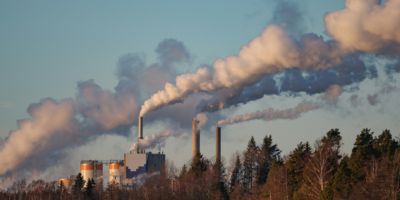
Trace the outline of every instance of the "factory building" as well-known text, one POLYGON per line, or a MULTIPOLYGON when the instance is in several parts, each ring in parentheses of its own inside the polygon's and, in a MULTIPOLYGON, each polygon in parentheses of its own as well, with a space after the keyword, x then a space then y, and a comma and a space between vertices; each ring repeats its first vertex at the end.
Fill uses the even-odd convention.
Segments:
MULTIPOLYGON (((111 184, 117 184, 117 185, 130 187, 139 184, 141 178, 147 175, 160 174, 164 167, 165 163, 165 154, 161 153, 157 153, 147 152, 138 145, 137 149, 132 150, 124 154, 122 160, 110 160, 106 161, 92 160, 83 160, 80 164, 80 171, 86 183, 87 183, 89 179, 93 179, 98 186, 104 180, 106 181, 106 185, 111 184), (103 166, 108 167, 108 177, 103 177, 103 166)), ((200 154, 200 131, 198 127, 199 122, 197 119, 193 119, 192 124, 192 154, 193 158, 198 154, 200 154)), ((221 162, 221 127, 216 127, 216 153, 215 157, 217 162, 221 162)), ((139 145, 143 137, 143 119, 141 116, 138 121, 138 141, 139 145)))
POLYGON ((139 178, 146 174, 160 173, 164 167, 165 161, 165 154, 159 153, 155 153, 139 151, 140 152, 134 151, 130 151, 124 155, 124 167, 123 176, 124 184, 129 185, 135 184, 139 178))
MULTIPOLYGON (((146 153, 144 149, 140 149, 140 144, 139 148, 128 152, 123 155, 123 160, 109 160, 105 161, 93 160, 85 160, 81 161, 80 171, 86 183, 90 179, 94 179, 97 185, 105 178, 107 184, 116 184, 122 186, 132 186, 138 184, 138 180, 145 175, 157 173, 159 174, 164 167, 165 161, 165 154, 161 153, 157 153, 147 152, 146 153), (103 177, 103 166, 108 166, 108 178, 103 177)), ((141 116, 138 121, 138 143, 140 143, 143 138, 143 119, 141 116)))

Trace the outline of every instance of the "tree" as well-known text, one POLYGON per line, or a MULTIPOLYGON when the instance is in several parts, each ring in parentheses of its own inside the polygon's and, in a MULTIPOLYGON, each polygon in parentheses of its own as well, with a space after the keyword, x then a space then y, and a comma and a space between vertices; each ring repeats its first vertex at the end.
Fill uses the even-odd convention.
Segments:
POLYGON ((360 181, 365 178, 365 173, 362 169, 366 162, 372 158, 375 153, 373 146, 373 132, 370 131, 370 129, 363 129, 359 135, 357 135, 349 162, 349 167, 352 171, 352 176, 353 182, 357 182, 360 181))
POLYGON ((332 193, 330 185, 339 163, 340 155, 340 146, 341 139, 340 132, 336 129, 332 129, 319 141, 317 141, 314 153, 311 156, 309 160, 306 165, 304 172, 304 179, 302 192, 310 199, 328 199, 332 198, 332 193))
POLYGON ((311 148, 308 142, 304 143, 300 142, 297 146, 290 154, 288 160, 286 161, 286 165, 288 176, 288 187, 289 197, 292 198, 296 191, 298 191, 300 187, 303 182, 303 174, 306 163, 310 157, 311 153, 311 148))
POLYGON ((377 156, 388 156, 389 159, 392 159, 394 155, 395 151, 398 146, 398 145, 397 141, 393 140, 390 131, 386 129, 386 130, 383 131, 381 135, 378 136, 378 138, 374 139, 372 144, 377 156))
POLYGON ((232 190, 236 189, 234 188, 240 184, 241 176, 242 165, 241 164, 240 157, 238 154, 236 157, 235 165, 232 171, 232 173, 230 179, 230 189, 232 190))
POLYGON ((187 172, 187 168, 185 163, 182 167, 181 172, 180 170, 179 178, 183 178, 186 174, 187 172))
POLYGON ((259 155, 259 166, 257 174, 257 184, 261 185, 266 183, 271 164, 274 162, 281 162, 280 152, 281 152, 278 148, 276 144, 273 144, 272 137, 271 135, 268 136, 268 135, 264 137, 262 146, 261 147, 259 155))
POLYGON ((81 173, 78 173, 78 174, 75 179, 73 187, 73 194, 76 200, 77 199, 81 199, 82 197, 82 191, 85 184, 85 182, 81 173))
POLYGON ((258 153, 259 151, 254 139, 254 137, 250 137, 252 138, 249 140, 247 148, 244 154, 243 169, 243 178, 242 180, 243 188, 246 192, 250 191, 253 186, 254 176, 255 178, 255 173, 257 170, 258 165, 257 160, 258 153))
POLYGON ((223 200, 229 199, 228 190, 225 183, 225 168, 223 164, 223 163, 218 160, 212 167, 212 172, 211 177, 212 175, 212 182, 211 187, 213 195, 212 199, 225 199, 223 200))
POLYGON ((332 185, 334 199, 348 199, 352 191, 352 172, 348 165, 349 161, 349 157, 345 156, 341 161, 337 171, 335 174, 332 185))
POLYGON ((93 179, 89 179, 87 185, 86 183, 85 192, 86 195, 89 199, 93 199, 94 198, 94 194, 95 182, 93 179))
POLYGON ((204 159, 202 155, 199 152, 193 159, 191 165, 190 173, 194 173, 195 176, 198 177, 204 172, 208 169, 208 161, 204 159))
POLYGON ((74 188, 77 190, 81 191, 83 189, 85 182, 81 173, 78 173, 78 174, 75 179, 74 184, 74 188))
POLYGON ((272 163, 266 184, 263 186, 263 190, 261 193, 261 197, 258 197, 258 199, 288 199, 289 197, 288 184, 288 177, 287 170, 283 164, 278 162, 273 162, 275 163, 272 163))

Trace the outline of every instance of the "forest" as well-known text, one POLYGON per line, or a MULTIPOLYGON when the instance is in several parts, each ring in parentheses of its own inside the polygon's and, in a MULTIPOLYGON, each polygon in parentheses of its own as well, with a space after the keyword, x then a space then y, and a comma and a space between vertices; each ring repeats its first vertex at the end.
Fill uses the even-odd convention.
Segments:
POLYGON ((338 129, 331 129, 312 145, 307 142, 299 142, 288 155, 282 155, 281 151, 273 141, 271 135, 266 135, 262 141, 256 142, 252 136, 249 140, 247 147, 243 152, 234 154, 231 164, 207 159, 200 154, 181 168, 177 169, 171 164, 166 163, 164 169, 160 174, 149 177, 143 185, 129 188, 111 184, 105 189, 91 181, 85 185, 81 173, 77 175, 71 188, 67 188, 56 182, 47 182, 43 180, 37 180, 28 184, 23 180, 14 183, 10 188, 0 191, 0 199, 74 199, 78 200, 95 199, 141 199, 145 200, 162 199, 182 199, 187 200, 196 199, 258 199, 289 200, 303 200, 364 199, 385 199, 396 200, 400 199, 400 147, 398 138, 394 138, 389 130, 384 130, 381 134, 376 134, 369 129, 364 129, 357 135, 349 155, 343 152, 342 147, 343 143, 341 134, 338 129))

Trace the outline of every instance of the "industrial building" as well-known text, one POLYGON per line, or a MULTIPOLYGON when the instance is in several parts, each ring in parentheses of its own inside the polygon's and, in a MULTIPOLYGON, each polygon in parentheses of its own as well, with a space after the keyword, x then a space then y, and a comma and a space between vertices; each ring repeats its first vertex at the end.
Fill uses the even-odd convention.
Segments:
MULTIPOLYGON (((138 149, 130 151, 124 154, 122 160, 82 160, 80 164, 80 171, 86 183, 87 183, 89 179, 93 179, 97 185, 103 184, 103 180, 106 180, 106 185, 110 184, 114 184, 122 186, 132 186, 137 184, 137 179, 149 174, 160 173, 164 166, 165 160, 165 154, 161 153, 157 153, 147 152, 143 149, 138 149), (104 167, 108 169, 108 177, 103 177, 103 171, 104 167)), ((143 138, 143 119, 141 116, 138 121, 138 144, 143 138)))
MULTIPOLYGON (((86 183, 87 183, 89 179, 93 179, 97 185, 103 185, 103 181, 107 181, 105 185, 112 184, 116 184, 125 187, 131 187, 140 183, 140 179, 148 175, 159 174, 164 167, 165 161, 165 154, 161 153, 157 153, 147 152, 138 145, 138 148, 125 153, 122 160, 108 160, 104 161, 96 160, 82 160, 80 164, 80 171, 86 183), (108 177, 103 177, 103 173, 104 169, 108 169, 108 177)), ((199 122, 197 119, 193 119, 192 124, 192 154, 193 158, 200 153, 200 131, 198 127, 199 122)), ((221 128, 216 126, 216 162, 219 162, 221 158, 221 128)), ((143 138, 143 119, 141 116, 138 121, 138 144, 143 138)))

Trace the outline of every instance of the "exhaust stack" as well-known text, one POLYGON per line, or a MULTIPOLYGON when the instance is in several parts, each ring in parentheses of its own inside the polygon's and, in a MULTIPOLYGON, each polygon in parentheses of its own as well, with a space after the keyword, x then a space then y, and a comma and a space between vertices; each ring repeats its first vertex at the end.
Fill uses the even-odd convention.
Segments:
POLYGON ((143 117, 139 117, 138 122, 138 141, 141 139, 143 139, 143 117))
POLYGON ((221 162, 221 127, 217 126, 216 129, 216 163, 221 162))
POLYGON ((192 122, 192 156, 194 159, 196 155, 200 153, 200 131, 198 129, 198 125, 199 121, 197 119, 193 119, 192 122))

